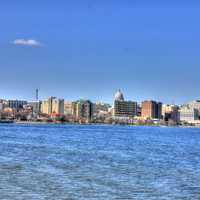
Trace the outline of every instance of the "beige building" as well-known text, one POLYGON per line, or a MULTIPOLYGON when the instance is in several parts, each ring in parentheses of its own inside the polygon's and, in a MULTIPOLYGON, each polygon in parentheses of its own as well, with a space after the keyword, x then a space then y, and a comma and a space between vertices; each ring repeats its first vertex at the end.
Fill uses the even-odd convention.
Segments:
POLYGON ((45 114, 49 114, 49 115, 53 113, 60 114, 64 114, 64 100, 62 99, 58 99, 55 97, 50 97, 49 99, 42 102, 41 108, 41 112, 45 114))
POLYGON ((42 101, 41 108, 41 113, 46 114, 50 114, 50 111, 49 104, 48 100, 44 100, 46 101, 42 101))
POLYGON ((67 102, 67 100, 64 104, 64 114, 67 115, 72 115, 73 107, 73 103, 71 102, 67 102))

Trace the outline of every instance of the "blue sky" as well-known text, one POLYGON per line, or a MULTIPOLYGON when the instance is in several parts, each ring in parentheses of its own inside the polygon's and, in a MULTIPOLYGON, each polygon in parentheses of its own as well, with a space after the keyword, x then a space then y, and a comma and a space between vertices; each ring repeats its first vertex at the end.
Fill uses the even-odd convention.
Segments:
POLYGON ((115 91, 121 87, 126 99, 141 101, 147 99, 154 99, 169 103, 183 103, 190 100, 199 98, 200 72, 200 4, 196 1, 158 1, 110 0, 74 0, 44 1, 34 0, 30 1, 20 0, 0 0, 0 75, 0 98, 18 98, 30 100, 34 99, 35 88, 40 87, 40 98, 45 98, 52 95, 71 100, 82 98, 88 98, 94 101, 112 102, 115 91))

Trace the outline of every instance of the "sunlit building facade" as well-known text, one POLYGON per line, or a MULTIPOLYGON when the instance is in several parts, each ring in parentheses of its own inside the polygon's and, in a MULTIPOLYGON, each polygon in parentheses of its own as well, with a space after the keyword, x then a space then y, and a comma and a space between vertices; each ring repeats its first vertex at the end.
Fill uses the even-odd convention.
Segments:
POLYGON ((114 108, 113 113, 114 117, 133 117, 137 115, 137 102, 131 101, 125 101, 124 98, 123 93, 120 91, 122 90, 118 90, 115 95, 114 102, 114 108))
POLYGON ((41 112, 45 114, 48 114, 49 115, 53 113, 60 114, 64 114, 64 99, 58 99, 55 97, 50 97, 49 99, 42 102, 41 108, 41 112))
POLYGON ((150 100, 151 101, 146 101, 142 102, 141 111, 141 115, 143 118, 156 119, 161 119, 162 117, 162 103, 160 102, 158 102, 150 100))
POLYGON ((82 120, 88 122, 92 119, 92 113, 93 115, 92 106, 92 102, 88 100, 78 100, 80 101, 73 102, 73 109, 72 113, 75 119, 78 120, 82 120))

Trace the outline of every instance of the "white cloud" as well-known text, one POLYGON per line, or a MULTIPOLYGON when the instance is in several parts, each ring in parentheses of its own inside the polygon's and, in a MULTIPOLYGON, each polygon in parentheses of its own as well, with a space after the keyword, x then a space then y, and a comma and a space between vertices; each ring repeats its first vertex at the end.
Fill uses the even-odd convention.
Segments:
POLYGON ((19 45, 28 46, 37 47, 41 46, 41 43, 39 41, 31 39, 17 39, 13 41, 14 46, 15 45, 19 45))

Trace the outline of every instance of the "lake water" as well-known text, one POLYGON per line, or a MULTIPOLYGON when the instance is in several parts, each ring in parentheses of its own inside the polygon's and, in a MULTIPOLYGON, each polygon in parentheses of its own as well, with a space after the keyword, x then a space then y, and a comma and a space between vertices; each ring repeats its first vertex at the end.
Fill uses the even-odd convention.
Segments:
POLYGON ((3 200, 44 200, 87 200, 112 200, 116 199, 121 200, 131 199, 142 200, 196 200, 200 199, 200 129, 196 128, 169 128, 147 127, 114 126, 66 125, 16 125, 0 125, 0 199, 3 200))

